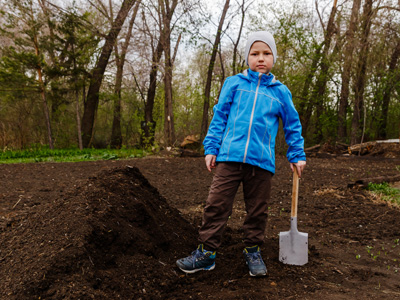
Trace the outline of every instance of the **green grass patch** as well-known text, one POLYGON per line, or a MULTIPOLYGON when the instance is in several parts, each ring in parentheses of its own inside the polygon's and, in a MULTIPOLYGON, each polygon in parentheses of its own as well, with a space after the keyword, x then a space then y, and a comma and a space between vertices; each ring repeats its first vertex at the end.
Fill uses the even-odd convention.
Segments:
POLYGON ((400 190, 396 188, 390 186, 387 182, 376 184, 378 183, 369 183, 367 189, 375 194, 377 194, 381 199, 397 205, 400 205, 400 190))
POLYGON ((56 149, 52 150, 48 149, 29 149, 27 150, 7 150, 0 153, 0 164, 22 163, 45 162, 75 162, 82 161, 105 160, 112 160, 134 158, 142 157, 148 155, 143 149, 82 149, 84 150, 76 149, 56 149))

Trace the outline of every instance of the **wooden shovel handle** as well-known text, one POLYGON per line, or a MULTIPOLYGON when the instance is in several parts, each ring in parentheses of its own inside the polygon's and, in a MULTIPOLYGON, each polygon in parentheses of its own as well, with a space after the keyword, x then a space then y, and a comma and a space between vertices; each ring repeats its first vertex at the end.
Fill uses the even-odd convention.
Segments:
POLYGON ((298 199, 299 181, 298 172, 297 174, 297 169, 294 165, 293 179, 292 198, 291 217, 297 217, 298 199))

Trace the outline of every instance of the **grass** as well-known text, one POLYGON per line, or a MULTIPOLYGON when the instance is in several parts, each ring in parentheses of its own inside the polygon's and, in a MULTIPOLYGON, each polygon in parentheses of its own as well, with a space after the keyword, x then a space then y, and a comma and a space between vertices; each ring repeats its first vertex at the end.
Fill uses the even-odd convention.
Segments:
POLYGON ((378 183, 369 183, 367 189, 373 193, 377 195, 383 200, 389 202, 398 206, 400 206, 400 190, 396 188, 390 186, 387 182, 376 184, 378 183))
POLYGON ((138 149, 82 149, 84 150, 76 149, 56 149, 52 150, 48 149, 38 148, 39 149, 17 150, 7 150, 0 152, 0 164, 23 163, 46 162, 74 162, 83 161, 106 160, 111 160, 133 158, 146 156, 147 154, 144 150, 138 149))

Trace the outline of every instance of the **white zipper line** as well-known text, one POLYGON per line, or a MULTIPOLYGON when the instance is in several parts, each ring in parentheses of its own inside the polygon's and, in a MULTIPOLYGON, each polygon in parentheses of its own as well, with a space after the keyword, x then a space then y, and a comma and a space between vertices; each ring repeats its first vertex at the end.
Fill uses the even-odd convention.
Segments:
POLYGON ((251 130, 254 114, 256 104, 257 100, 258 92, 261 80, 262 74, 264 73, 259 73, 259 78, 257 86, 255 95, 254 100, 251 116, 250 121, 248 133, 248 138, 246 144, 244 156, 243 161, 243 163, 245 163, 248 149, 250 137, 251 130))

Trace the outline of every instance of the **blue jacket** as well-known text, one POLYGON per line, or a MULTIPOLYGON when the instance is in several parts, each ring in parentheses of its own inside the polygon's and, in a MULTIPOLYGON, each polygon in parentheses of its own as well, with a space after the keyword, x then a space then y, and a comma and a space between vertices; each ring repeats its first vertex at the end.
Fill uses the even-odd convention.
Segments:
POLYGON ((249 69, 241 73, 226 79, 222 88, 218 104, 213 107, 214 115, 203 143, 205 150, 205 155, 210 154, 217 155, 216 162, 240 162, 258 166, 275 174, 275 141, 279 125, 279 117, 282 121, 285 137, 288 146, 287 157, 289 161, 294 163, 306 159, 304 151, 304 140, 301 134, 302 129, 298 114, 293 104, 291 94, 288 88, 280 82, 271 74, 258 73, 249 69))

